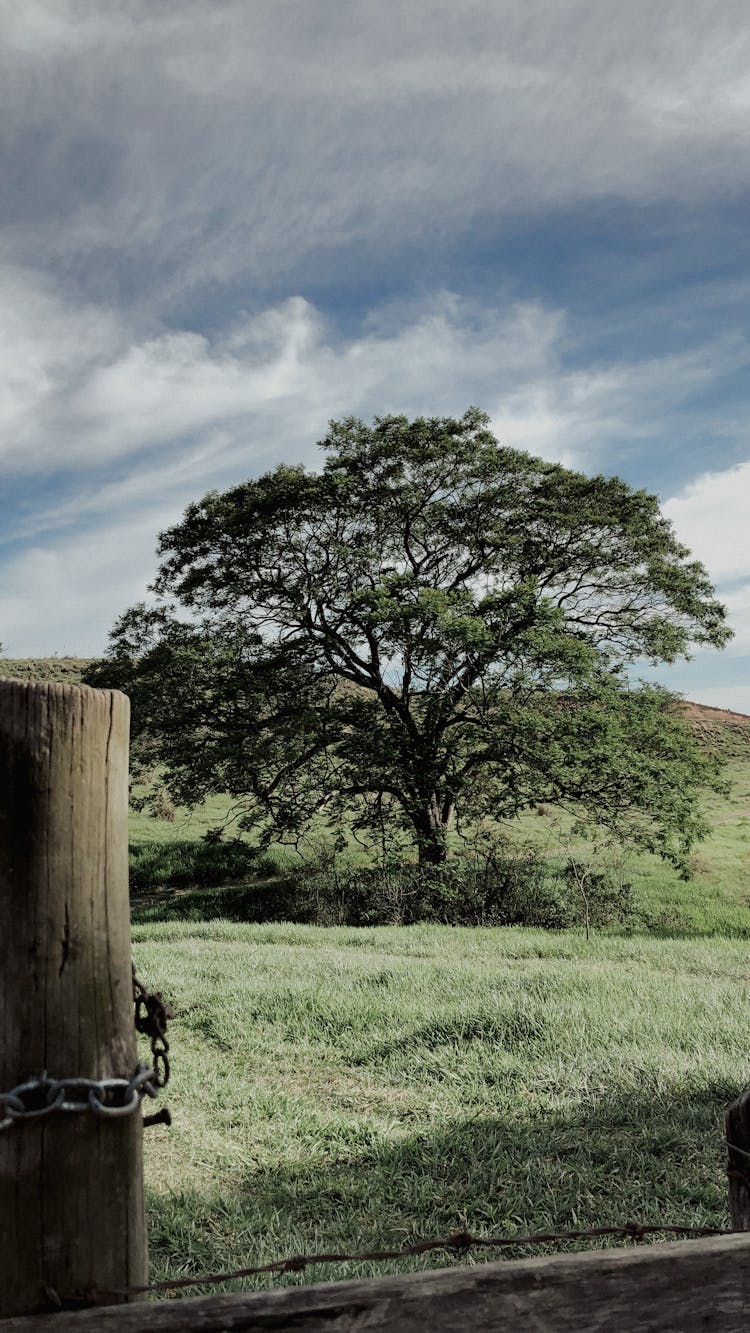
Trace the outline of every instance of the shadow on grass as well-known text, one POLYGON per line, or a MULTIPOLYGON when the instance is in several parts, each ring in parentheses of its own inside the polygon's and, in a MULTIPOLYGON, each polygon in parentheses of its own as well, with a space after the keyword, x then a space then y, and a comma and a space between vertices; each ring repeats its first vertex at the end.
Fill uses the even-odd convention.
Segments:
POLYGON ((240 923, 257 923, 282 922, 301 924, 314 924, 316 917, 316 907, 314 901, 306 901, 292 877, 259 874, 252 882, 209 887, 168 887, 145 894, 131 890, 131 919, 134 925, 152 922, 227 920, 240 923))
MULTIPOLYGON (((300 1253, 392 1249, 466 1229, 477 1235, 517 1235, 638 1223, 728 1227, 722 1116, 742 1088, 724 1083, 687 1093, 665 1090, 637 1096, 625 1092, 595 1097, 554 1113, 519 1114, 457 1120, 438 1133, 421 1132, 395 1143, 351 1126, 351 1141, 312 1150, 307 1159, 244 1172, 240 1169, 210 1197, 180 1190, 148 1200, 154 1276, 227 1270, 300 1253)), ((270 1286, 448 1265, 467 1261, 440 1250, 418 1259, 315 1267, 302 1274, 253 1279, 256 1285, 270 1286)), ((477 1262, 628 1242, 616 1238, 474 1251, 477 1262)))
POLYGON ((233 883, 257 873, 260 855, 256 849, 243 842, 173 841, 165 843, 153 842, 136 842, 130 844, 129 875, 132 896, 172 893, 177 889, 196 889, 233 883))

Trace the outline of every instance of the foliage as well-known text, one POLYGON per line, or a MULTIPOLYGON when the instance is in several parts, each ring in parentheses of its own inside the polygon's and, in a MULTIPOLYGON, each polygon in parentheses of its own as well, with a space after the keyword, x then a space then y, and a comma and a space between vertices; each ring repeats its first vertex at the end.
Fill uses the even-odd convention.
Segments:
POLYGON ((132 697, 137 756, 163 765, 173 798, 191 803, 219 790, 231 793, 242 827, 264 824, 267 836, 298 837, 321 810, 334 828, 348 823, 371 846, 409 837, 424 864, 444 861, 451 827, 489 813, 501 821, 538 802, 569 803, 581 819, 677 861, 702 831, 694 794, 714 773, 674 713, 671 696, 653 687, 630 688, 624 667, 635 660, 670 661, 696 643, 722 646, 729 633, 704 570, 677 541, 655 498, 615 478, 590 477, 498 445, 482 413, 472 409, 459 420, 385 417, 368 426, 353 418, 331 424, 321 473, 287 466, 194 504, 160 540, 159 603, 126 611, 113 631, 107 661, 88 673, 90 682, 124 687, 132 697))
POLYGON ((583 924, 588 938, 591 926, 623 924, 634 919, 631 885, 602 864, 591 866, 581 860, 552 858, 529 846, 506 844, 494 847, 491 856, 455 858, 441 865, 415 864, 391 857, 377 865, 357 865, 326 847, 296 867, 281 869, 269 858, 240 843, 158 845, 151 849, 131 847, 131 889, 135 896, 134 921, 223 919, 252 922, 288 922, 327 926, 409 925, 424 922, 466 926, 522 925, 560 929, 583 924), (175 896, 158 892, 167 888, 182 890, 175 896))

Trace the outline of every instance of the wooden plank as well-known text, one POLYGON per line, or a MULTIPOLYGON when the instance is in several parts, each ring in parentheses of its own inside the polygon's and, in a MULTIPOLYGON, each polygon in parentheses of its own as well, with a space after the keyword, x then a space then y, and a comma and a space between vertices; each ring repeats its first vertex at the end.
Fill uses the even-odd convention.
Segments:
MULTIPOLYGON (((6 1091, 45 1072, 52 1078, 131 1077, 136 1066, 127 869, 127 785, 129 705, 124 694, 85 687, 0 680, 0 1090, 6 1091)), ((62 1299, 90 1287, 120 1288, 146 1280, 141 1114, 105 1121, 88 1111, 17 1123, 0 1133, 0 1315, 8 1315, 48 1308, 43 1289, 53 1288, 62 1299)))
POLYGON ((137 1330, 160 1333, 194 1330, 198 1333, 259 1333, 268 1329, 278 1333, 397 1333, 458 1333, 512 1333, 524 1329, 539 1333, 667 1333, 746 1332, 750 1324, 750 1236, 741 1235, 435 1270, 416 1274, 175 1301, 112 1307, 0 1321, 0 1333, 133 1333, 137 1330))
POLYGON ((733 1228, 738 1231, 750 1231, 750 1091, 746 1093, 728 1109, 725 1121, 725 1133, 727 1144, 728 1160, 729 1202, 733 1228))

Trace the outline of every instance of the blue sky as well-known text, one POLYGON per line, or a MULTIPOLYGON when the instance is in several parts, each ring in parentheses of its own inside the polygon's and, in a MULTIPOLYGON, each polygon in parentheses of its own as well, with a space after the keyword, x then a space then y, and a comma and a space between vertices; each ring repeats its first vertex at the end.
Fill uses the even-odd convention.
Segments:
POLYGON ((730 613, 737 638, 723 654, 706 653, 658 676, 696 700, 750 712, 750 263, 750 15, 745 0, 679 0, 378 0, 122 0, 106 6, 87 0, 1 0, 3 47, 0 57, 0 456, 2 463, 0 637, 9 656, 99 653, 116 614, 142 596, 155 570, 155 537, 192 499, 286 460, 316 465, 316 444, 331 417, 460 413, 472 402, 486 410, 501 441, 588 471, 613 472, 658 493, 680 536, 706 564, 730 613))

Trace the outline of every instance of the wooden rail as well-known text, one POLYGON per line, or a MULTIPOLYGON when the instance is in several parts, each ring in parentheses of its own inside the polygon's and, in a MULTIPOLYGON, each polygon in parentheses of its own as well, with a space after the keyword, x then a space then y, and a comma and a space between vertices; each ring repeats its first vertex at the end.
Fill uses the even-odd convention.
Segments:
POLYGON ((0 1320, 0 1333, 133 1333, 137 1330, 160 1333, 194 1330, 198 1333, 260 1333, 268 1329, 278 1333, 408 1333, 513 1333, 522 1330, 532 1333, 667 1333, 747 1332, 750 1325, 750 1234, 441 1269, 415 1274, 144 1304, 133 1304, 0 1320))

